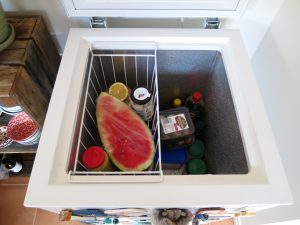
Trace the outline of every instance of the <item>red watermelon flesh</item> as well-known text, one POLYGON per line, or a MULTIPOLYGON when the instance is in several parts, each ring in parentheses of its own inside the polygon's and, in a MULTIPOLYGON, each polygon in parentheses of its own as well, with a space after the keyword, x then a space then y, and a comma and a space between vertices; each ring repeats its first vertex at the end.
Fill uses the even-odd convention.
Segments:
POLYGON ((100 134, 100 137, 106 151, 115 165, 122 171, 141 171, 147 169, 152 163, 155 151, 153 136, 143 120, 126 104, 118 99, 104 92, 102 92, 97 100, 96 113, 98 129, 100 134))

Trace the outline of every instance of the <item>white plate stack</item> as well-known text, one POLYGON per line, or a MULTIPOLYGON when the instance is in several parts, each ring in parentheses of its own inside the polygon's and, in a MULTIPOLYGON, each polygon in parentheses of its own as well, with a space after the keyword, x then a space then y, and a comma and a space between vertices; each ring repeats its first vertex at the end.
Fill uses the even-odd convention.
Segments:
POLYGON ((5 107, 0 105, 0 112, 2 112, 6 114, 11 115, 13 116, 18 114, 19 113, 23 111, 21 107, 19 106, 9 107, 5 107))

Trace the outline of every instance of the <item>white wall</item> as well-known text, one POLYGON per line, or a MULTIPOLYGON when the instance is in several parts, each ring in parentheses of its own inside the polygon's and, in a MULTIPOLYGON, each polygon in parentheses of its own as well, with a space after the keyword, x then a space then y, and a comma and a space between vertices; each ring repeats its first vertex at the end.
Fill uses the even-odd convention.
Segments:
POLYGON ((55 41, 60 52, 64 49, 66 39, 70 28, 73 27, 88 27, 89 23, 88 18, 74 18, 70 19, 66 17, 66 14, 60 0, 1 0, 4 10, 9 12, 11 11, 15 12, 19 14, 41 14, 45 20, 48 28, 55 41))
MULTIPOLYGON (((68 32, 70 27, 89 27, 89 18, 67 18, 60 0, 1 0, 3 6, 6 11, 16 11, 23 14, 25 13, 30 14, 37 14, 42 13, 50 31, 53 36, 61 53, 64 47, 68 32)), ((240 20, 234 19, 226 19, 222 21, 222 29, 240 29, 242 34, 249 57, 251 58, 264 35, 284 0, 251 0, 245 12, 240 20)), ((173 20, 145 20, 141 19, 135 20, 121 18, 123 19, 116 18, 118 19, 108 19, 108 27, 162 27, 197 28, 203 28, 203 21, 198 19, 184 19, 182 24, 181 19, 173 20)))
POLYGON ((299 174, 300 168, 300 76, 300 29, 299 25, 300 17, 300 0, 285 0, 285 2, 277 15, 255 54, 252 60, 252 63, 259 85, 275 137, 286 172, 293 196, 294 200, 294 205, 290 206, 280 207, 258 213, 257 218, 249 218, 242 221, 244 225, 250 225, 272 223, 290 220, 300 220, 300 178, 299 174))

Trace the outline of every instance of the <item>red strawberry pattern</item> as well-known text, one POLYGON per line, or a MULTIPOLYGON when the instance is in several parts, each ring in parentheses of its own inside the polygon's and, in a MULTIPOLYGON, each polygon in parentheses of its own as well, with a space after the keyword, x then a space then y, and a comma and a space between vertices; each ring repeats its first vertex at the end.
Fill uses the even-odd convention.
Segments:
POLYGON ((22 141, 27 139, 33 135, 38 129, 38 127, 34 122, 25 112, 21 112, 15 116, 9 121, 8 126, 7 133, 9 138, 15 141, 22 141))

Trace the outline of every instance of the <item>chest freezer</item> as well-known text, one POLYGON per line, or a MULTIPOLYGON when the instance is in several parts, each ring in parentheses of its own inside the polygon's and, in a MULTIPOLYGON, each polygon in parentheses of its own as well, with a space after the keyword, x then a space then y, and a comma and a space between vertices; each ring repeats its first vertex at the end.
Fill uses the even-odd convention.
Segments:
MULTIPOLYGON (((45 122, 24 204, 29 207, 36 207, 56 211, 67 208, 178 208, 224 207, 231 209, 258 210, 291 203, 292 199, 273 135, 255 79, 239 31, 234 30, 158 29, 128 29, 124 28, 104 29, 76 28, 70 30, 45 122), (101 91, 106 91, 113 82, 122 82, 131 87, 138 85, 147 86, 154 94, 154 112, 152 120, 147 124, 154 137, 156 152, 160 155, 160 140, 159 111, 169 108, 174 98, 186 98, 194 91, 199 90, 203 92, 205 107, 205 127, 204 141, 206 149, 207 175, 188 175, 184 173, 171 173, 162 169, 160 160, 153 164, 149 170, 140 172, 122 172, 118 171, 104 172, 88 171, 81 162, 82 153, 88 146, 100 144, 95 115, 95 100, 101 91)), ((90 13, 91 8, 74 8, 80 12, 90 13)), ((102 1, 87 1, 91 3, 102 1)), ((104 10, 109 14, 109 9, 104 10)))

